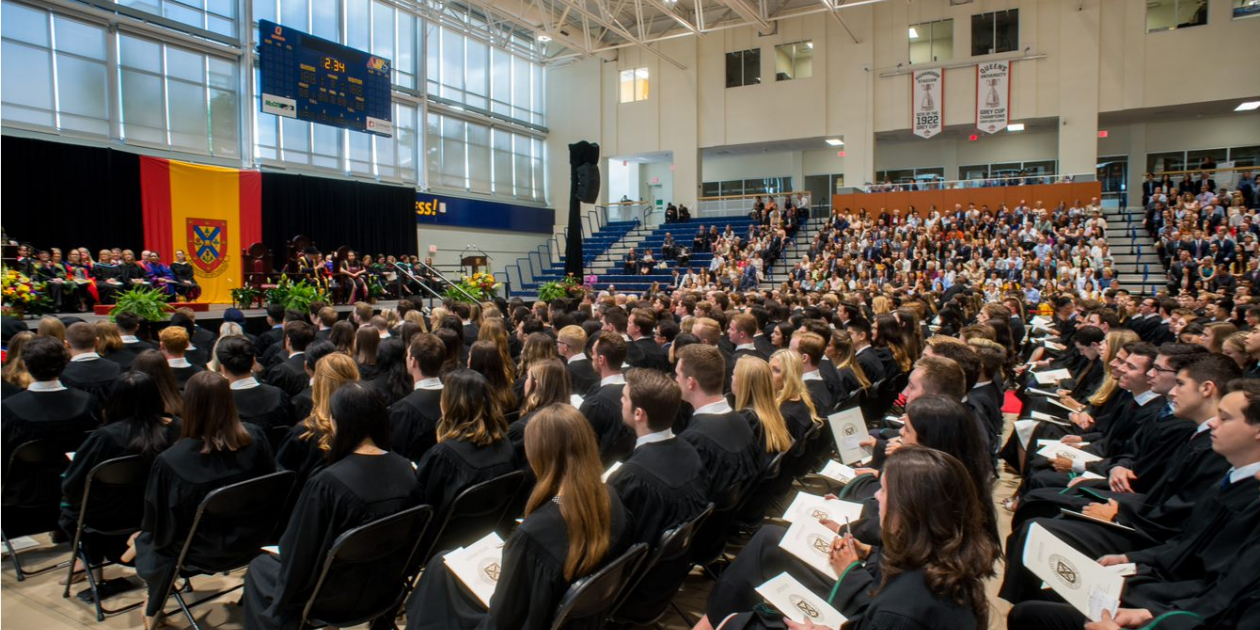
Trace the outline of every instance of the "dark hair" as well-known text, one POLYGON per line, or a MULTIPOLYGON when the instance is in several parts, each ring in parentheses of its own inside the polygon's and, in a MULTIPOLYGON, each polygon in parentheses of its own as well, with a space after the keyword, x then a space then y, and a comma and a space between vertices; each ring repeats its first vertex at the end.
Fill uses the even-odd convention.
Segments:
POLYGON ((962 369, 965 379, 965 385, 966 391, 970 391, 978 381, 982 366, 980 359, 970 346, 956 343, 938 343, 931 346, 933 355, 953 360, 962 369))
POLYGON ((387 408, 381 396, 370 387, 360 382, 349 382, 337 389, 330 401, 331 416, 335 427, 330 448, 327 454, 329 465, 335 463, 353 453, 369 437, 377 447, 385 450, 393 441, 387 408))
POLYGON ((103 411, 104 421, 108 424, 119 422, 126 422, 126 442, 128 450, 138 454, 149 456, 158 454, 170 445, 162 420, 164 414, 163 403, 154 379, 142 372, 130 371, 121 374, 116 378, 106 398, 103 411))
POLYGON ((377 349, 376 358, 377 375, 385 375, 385 384, 388 388, 383 392, 388 403, 401 399, 411 392, 414 384, 406 367, 406 347, 400 339, 394 338, 388 338, 381 342, 377 349))
POLYGON ((447 374, 441 398, 442 416, 436 428, 436 437, 439 442, 451 439, 466 441, 478 446, 487 446, 495 443, 505 437, 508 425, 504 414, 510 410, 498 402, 491 381, 481 374, 470 369, 458 369, 447 374))
POLYGON ((353 324, 344 320, 340 320, 331 327, 328 339, 334 346, 337 351, 342 351, 348 353, 353 350, 355 338, 355 329, 353 324))
POLYGON ((180 437, 202 440, 203 444, 200 452, 205 454, 217 451, 235 451, 252 444, 253 438, 240 422, 228 381, 217 373, 204 371, 194 374, 186 383, 184 391, 185 406, 180 437))
POLYGON ((1105 340, 1106 335, 1101 328, 1094 326, 1086 325, 1078 328, 1072 337, 1072 341, 1083 346, 1088 346, 1095 343, 1100 343, 1105 340))
POLYGON ((127 333, 133 333, 138 330, 140 323, 140 318, 134 313, 127 311, 123 311, 114 316, 114 323, 119 327, 120 331, 127 333))
MULTIPOLYGON (((1208 350, 1200 345, 1168 342, 1158 346, 1158 354, 1166 357, 1170 368, 1178 371, 1208 354, 1208 350)), ((1223 388, 1228 379, 1219 383, 1223 388)))
POLYGON ((234 376, 243 376, 249 374, 255 362, 256 354, 254 345, 248 338, 241 336, 230 336, 221 339, 215 348, 215 356, 222 367, 230 374, 234 376))
POLYGON ((183 413, 183 397, 179 389, 177 380, 168 362, 160 351, 151 349, 142 352, 133 360, 130 371, 144 373, 153 379, 163 403, 165 413, 180 417, 183 413))
POLYGON ((36 381, 49 381, 59 378, 69 361, 69 354, 64 345, 63 341, 55 337, 47 336, 33 338, 24 346, 22 358, 32 378, 36 381))
POLYGON ((938 394, 919 396, 905 408, 908 420, 917 436, 918 445, 948 453, 958 459, 967 469, 977 490, 984 512, 986 528, 996 541, 998 537, 995 513, 991 506, 992 488, 995 481, 991 459, 987 449, 987 438, 981 431, 970 408, 966 405, 938 394))
POLYGON ((628 346, 624 340, 619 334, 608 331, 603 331, 595 339, 598 345, 592 345, 591 357, 600 356, 604 357, 608 365, 615 370, 621 368, 627 358, 628 346))
POLYGON ((858 317, 851 317, 845 324, 845 329, 851 332, 858 332, 864 335, 868 344, 871 340, 871 336, 872 328, 870 322, 864 318, 858 317))
POLYGON ((668 342, 673 342, 680 332, 679 324, 671 318, 661 319, 656 328, 656 333, 668 342))
POLYGON ((715 346, 700 344, 691 344, 675 353, 678 362, 682 367, 682 374, 686 377, 695 379, 701 391, 708 395, 721 394, 726 373, 725 360, 720 350, 715 346))
POLYGON ((602 315, 604 322, 612 326, 617 333, 623 333, 627 330, 627 326, 629 318, 625 310, 619 307, 613 307, 605 310, 602 315))
POLYGON ((635 368, 627 371, 626 378, 628 391, 632 408, 641 408, 647 416, 647 427, 654 432, 662 431, 672 426, 677 419, 678 411, 681 404, 681 391, 675 380, 659 370, 643 368, 635 368))
POLYGON ((66 328, 66 340, 74 350, 81 351, 90 351, 95 350, 97 339, 97 335, 95 325, 84 322, 77 322, 66 328))
POLYGON ((1158 355, 1158 351, 1154 345, 1146 342, 1139 341, 1137 342, 1132 342, 1123 346, 1123 349, 1128 352, 1130 356, 1135 355, 1147 357, 1152 364, 1158 355))
POLYGON ((1247 406, 1243 415, 1246 423, 1255 426, 1260 424, 1260 379, 1252 378, 1238 378, 1229 382, 1229 393, 1242 392, 1247 400, 1247 406))
POLYGON ((1197 355, 1187 364, 1178 369, 1184 370, 1189 378, 1200 384, 1211 381, 1216 387, 1218 395, 1224 395, 1225 389, 1231 381, 1242 376, 1242 371, 1234 360, 1223 354, 1215 353, 1197 355))
POLYGON ((316 339, 309 344, 303 356, 305 360, 304 365, 313 373, 319 360, 330 354, 337 352, 338 348, 335 344, 328 340, 322 339, 316 339))
POLYGON ((282 324, 284 320, 286 311, 283 305, 273 304, 267 307, 266 311, 267 317, 271 319, 274 324, 282 324))
POLYGON ((413 337, 408 349, 409 356, 417 362, 420 372, 426 376, 434 377, 440 374, 442 366, 446 359, 446 348, 442 341, 437 335, 429 333, 422 333, 413 337))
POLYGON ((375 327, 368 325, 363 325, 355 332, 354 359, 361 366, 375 366, 379 348, 381 342, 380 333, 375 327))
POLYGON ((305 321, 290 321, 285 323, 284 328, 284 334, 294 352, 304 351, 309 343, 314 340, 315 336, 314 326, 305 321))
POLYGON ((506 416, 518 407, 518 403, 514 389, 514 383, 509 377, 510 365, 505 363, 497 345, 493 341, 484 340, 473 343, 469 350, 468 368, 484 376, 488 382, 491 396, 499 407, 499 411, 506 416))

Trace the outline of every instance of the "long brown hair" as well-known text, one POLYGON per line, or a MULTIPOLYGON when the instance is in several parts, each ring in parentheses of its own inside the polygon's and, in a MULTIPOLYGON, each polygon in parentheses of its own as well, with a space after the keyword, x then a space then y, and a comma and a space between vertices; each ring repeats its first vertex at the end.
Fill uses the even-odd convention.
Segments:
POLYGON ((564 569, 565 579, 571 581, 595 571, 610 550, 612 521, 610 493, 601 478, 603 472, 594 431, 589 422, 577 409, 569 405, 553 404, 541 409, 526 426, 524 440, 526 455, 537 480, 525 510, 526 517, 559 496, 560 514, 566 523, 569 544, 564 569))
MULTIPOLYGON (((537 409, 555 403, 571 404, 571 381, 569 372, 565 365, 557 358, 549 358, 533 362, 528 370, 528 378, 532 378, 532 387, 526 395, 521 408, 521 417, 537 409)), ((546 338, 546 334, 536 333, 546 338)))
POLYGON ((366 325, 361 327, 355 332, 353 359, 360 365, 375 366, 377 362, 377 353, 380 343, 380 332, 374 326, 366 325))
POLYGON ((166 413, 175 416, 182 416, 184 408, 184 399, 179 390, 177 381, 166 359, 160 351, 151 349, 140 353, 133 361, 130 370, 148 374, 155 382, 163 402, 163 406, 166 413))
POLYGON ((499 441, 506 435, 507 425, 502 409, 493 401, 489 384, 484 376, 472 370, 460 369, 446 375, 440 401, 441 417, 435 430, 438 443, 450 439, 464 440, 478 446, 487 446, 499 441))
POLYGON ((253 439, 240 422, 228 380, 214 372, 204 371, 193 375, 185 386, 185 397, 186 407, 181 426, 181 437, 201 440, 203 444, 200 453, 205 454, 218 451, 236 451, 252 444, 253 439))
POLYGON ((103 357, 124 347, 119 330, 116 324, 102 319, 95 324, 95 328, 98 340, 96 346, 97 352, 103 357))
POLYGON ((523 345, 517 370, 517 375, 524 375, 534 362, 558 357, 555 340, 545 333, 536 332, 529 334, 523 345))
POLYGON ((514 382, 516 375, 516 367, 512 360, 509 346, 507 330, 501 317, 483 318, 478 334, 478 341, 488 341, 493 343, 498 351, 502 362, 505 367, 507 379, 514 382))
POLYGON ((324 356, 316 363, 312 387, 312 408, 309 416, 302 420, 301 424, 305 430, 299 437, 300 440, 317 439, 317 449, 327 452, 332 446, 335 426, 332 419, 331 404, 332 395, 346 383, 359 381, 359 372, 356 364, 348 355, 333 352, 324 356))
POLYGON ((486 340, 479 340, 472 344, 469 351, 469 357, 468 368, 479 373, 485 377, 488 383, 491 396, 502 414, 506 414, 517 408, 517 402, 513 387, 515 382, 511 375, 511 364, 505 362, 494 342, 486 340))
POLYGON ((884 548, 881 567, 882 577, 880 591, 903 572, 921 570, 927 586, 935 594, 972 609, 979 627, 988 627, 989 606, 983 581, 995 574, 994 564, 1001 556, 1000 546, 985 530, 983 510, 972 476, 958 459, 941 451, 918 446, 904 446, 888 457, 884 473, 885 512, 881 526, 884 548))
POLYGON ((25 345, 31 340, 35 338, 35 334, 29 331, 21 331, 13 336, 9 342, 7 356, 2 371, 4 381, 12 385, 24 389, 30 385, 33 379, 26 367, 22 356, 25 345))

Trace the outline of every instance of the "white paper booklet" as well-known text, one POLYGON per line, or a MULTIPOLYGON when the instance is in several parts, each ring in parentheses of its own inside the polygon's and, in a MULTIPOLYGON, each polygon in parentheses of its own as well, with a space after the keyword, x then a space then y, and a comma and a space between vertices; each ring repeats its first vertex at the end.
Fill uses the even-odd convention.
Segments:
POLYGON ((504 542, 496 533, 492 532, 470 546, 460 548, 447 554, 443 559, 446 565, 473 593, 487 608, 500 576, 504 542))
POLYGON ((851 465, 862 460, 871 455, 871 451, 860 446, 860 442, 867 436, 866 426, 860 408, 854 407, 828 416, 828 422, 842 462, 851 465))
POLYGON ((1103 566, 1060 540, 1039 524, 1033 523, 1029 529, 1022 560, 1025 566, 1046 583, 1068 603, 1094 621, 1100 620, 1102 611, 1107 610, 1114 615, 1119 605, 1119 599, 1125 579, 1115 571, 1103 566))
POLYGON ((607 483, 614 473, 622 466, 622 462, 614 462, 603 474, 601 478, 603 482, 607 483))
POLYGON ((1059 368, 1061 369, 1049 370, 1042 372, 1034 372, 1032 373, 1039 385, 1053 385, 1064 379, 1072 378, 1070 372, 1065 368, 1059 368))
POLYGON ((1032 410, 1029 415, 1035 420, 1047 422, 1063 426, 1070 426, 1068 422, 1064 420, 1040 411, 1032 410))
POLYGON ((823 600, 812 593, 787 573, 785 572, 757 587, 756 591, 772 605, 790 619, 799 623, 809 621, 816 625, 838 629, 848 620, 823 600))
MULTIPOLYGON (((1038 448, 1056 444, 1062 444, 1062 442, 1058 440, 1044 439, 1038 439, 1037 444, 1038 448)), ((1075 445, 1076 449, 1082 447, 1089 445, 1089 442, 1080 442, 1075 445)))
POLYGON ((844 525, 846 518, 853 522, 861 517, 863 504, 839 500, 828 500, 823 497, 800 492, 785 511, 783 520, 793 523, 804 520, 830 520, 844 525))
POLYGON ((585 398, 577 394, 572 394, 570 402, 572 406, 580 408, 585 398))
POLYGON ((1045 446, 1038 450, 1037 454, 1050 459, 1054 459, 1060 456, 1065 457, 1074 461, 1079 461, 1083 463, 1088 463, 1101 460, 1102 458, 1098 456, 1062 443, 1057 442, 1045 446))
POLYGON ((830 565, 831 544, 839 536, 814 519, 804 519, 793 523, 780 541, 779 546, 831 579, 836 580, 838 576, 830 565))
POLYGON ((851 467, 830 459, 818 474, 833 480, 841 484, 846 484, 853 480, 857 475, 856 471, 851 467))

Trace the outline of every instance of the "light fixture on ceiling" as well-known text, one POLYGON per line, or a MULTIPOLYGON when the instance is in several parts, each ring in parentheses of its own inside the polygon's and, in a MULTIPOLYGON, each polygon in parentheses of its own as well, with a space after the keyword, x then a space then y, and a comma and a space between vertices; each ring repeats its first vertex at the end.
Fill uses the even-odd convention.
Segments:
POLYGON ((541 43, 548 43, 552 41, 551 35, 543 34, 538 34, 537 41, 541 43))
POLYGON ((1025 130, 1025 125, 1022 123, 1012 123, 1007 125, 1007 130, 1011 132, 1017 132, 1025 130))
POLYGON ((909 29, 909 39, 918 39, 919 35, 915 27, 911 26, 909 29))
POLYGON ((1244 102, 1240 104, 1236 107, 1234 111, 1250 111, 1260 109, 1260 100, 1256 101, 1252 101, 1244 102))
POLYGON ((805 46, 810 49, 812 50, 814 47, 814 45, 812 41, 808 42, 806 42, 805 46))
POLYGON ((825 141, 828 145, 833 146, 844 146, 844 141, 840 139, 836 138, 832 138, 830 139, 826 139, 825 141))

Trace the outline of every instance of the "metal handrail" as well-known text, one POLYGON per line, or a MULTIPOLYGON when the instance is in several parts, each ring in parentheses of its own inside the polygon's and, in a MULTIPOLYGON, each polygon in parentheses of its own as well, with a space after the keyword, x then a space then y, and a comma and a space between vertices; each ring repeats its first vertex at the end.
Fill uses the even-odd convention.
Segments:
POLYGON ((416 263, 418 264, 431 272, 438 278, 474 303, 478 303, 481 302, 457 284, 453 282, 438 270, 425 263, 421 260, 416 263))
POLYGON ((906 187, 914 186, 920 186, 919 190, 939 190, 1004 187, 1005 184, 989 184, 989 182, 1001 182, 1017 180, 1045 180, 1039 183, 1046 184, 1097 181, 1097 173, 1056 173, 1056 174, 992 177, 952 180, 924 180, 920 181, 883 183, 869 182, 859 186, 845 187, 849 190, 859 193, 884 192, 913 192, 906 187), (872 190, 884 186, 892 186, 892 191, 872 190))

